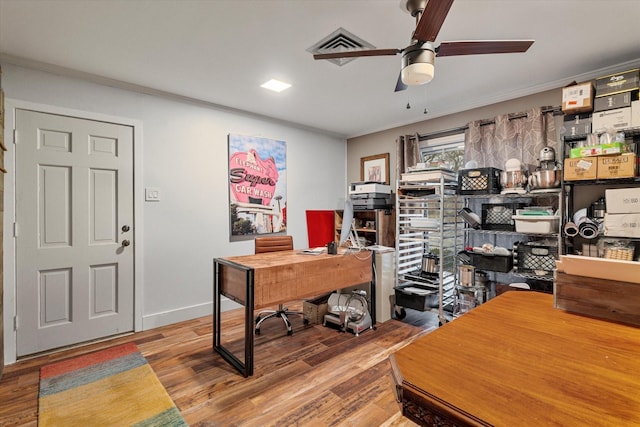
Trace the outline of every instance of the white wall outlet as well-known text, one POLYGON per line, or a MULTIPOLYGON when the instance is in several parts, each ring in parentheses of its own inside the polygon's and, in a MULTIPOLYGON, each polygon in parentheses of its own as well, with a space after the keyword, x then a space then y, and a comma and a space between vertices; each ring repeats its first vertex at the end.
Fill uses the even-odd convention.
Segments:
POLYGON ((159 188, 156 188, 148 187, 146 188, 145 189, 145 201, 160 201, 160 192, 159 188))

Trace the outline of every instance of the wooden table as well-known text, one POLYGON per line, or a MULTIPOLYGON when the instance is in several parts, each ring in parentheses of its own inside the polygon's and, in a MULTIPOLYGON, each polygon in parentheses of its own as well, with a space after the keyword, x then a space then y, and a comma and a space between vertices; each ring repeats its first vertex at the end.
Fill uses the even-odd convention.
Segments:
POLYGON ((213 348, 246 377, 253 375, 254 319, 254 310, 315 296, 338 289, 365 283, 371 283, 370 296, 372 325, 375 325, 375 279, 373 273, 373 257, 370 251, 351 251, 341 250, 338 255, 316 254, 312 255, 304 254, 298 250, 292 250, 214 259, 214 327, 213 348), (222 344, 221 299, 222 294, 245 307, 244 361, 234 354, 232 350, 222 344))
POLYGON ((426 425, 563 426, 640 426, 640 328, 569 313, 553 308, 553 296, 535 292, 513 292, 503 294, 405 347, 391 356, 398 393, 404 415, 418 423, 426 425))

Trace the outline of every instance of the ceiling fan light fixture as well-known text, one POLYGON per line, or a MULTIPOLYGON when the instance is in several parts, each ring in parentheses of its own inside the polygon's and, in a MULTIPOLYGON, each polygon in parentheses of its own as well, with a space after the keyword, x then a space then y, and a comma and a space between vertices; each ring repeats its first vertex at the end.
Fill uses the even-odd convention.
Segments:
POLYGON ((433 79, 435 70, 434 63, 435 54, 430 43, 414 45, 404 51, 402 59, 401 79, 404 84, 409 86, 426 84, 433 79))
POLYGON ((429 82, 433 79, 434 73, 434 68, 433 64, 425 63, 414 63, 402 69, 401 76, 402 82, 408 86, 412 86, 425 84, 429 82))

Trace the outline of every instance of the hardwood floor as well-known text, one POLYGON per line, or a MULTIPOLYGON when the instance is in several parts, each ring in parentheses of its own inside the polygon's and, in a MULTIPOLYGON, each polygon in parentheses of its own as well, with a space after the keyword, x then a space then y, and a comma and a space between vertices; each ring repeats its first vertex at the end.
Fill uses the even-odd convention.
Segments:
MULTIPOLYGON (((429 330, 431 326, 429 321, 408 323, 392 320, 377 325, 377 330, 368 330, 357 336, 320 325, 304 325, 300 316, 293 317, 294 335, 287 336, 285 327, 278 319, 263 323, 261 335, 256 336, 254 376, 246 379, 212 350, 212 327, 211 316, 201 318, 27 360, 6 367, 0 383, 0 426, 37 426, 37 408, 40 366, 125 342, 135 342, 150 364, 190 426, 416 426, 413 422, 403 417, 395 397, 388 356, 429 330)), ((227 338, 233 339, 242 337, 242 322, 241 309, 224 313, 224 325, 233 324, 233 330, 227 338)), ((290 308, 301 309, 294 304, 290 308)))

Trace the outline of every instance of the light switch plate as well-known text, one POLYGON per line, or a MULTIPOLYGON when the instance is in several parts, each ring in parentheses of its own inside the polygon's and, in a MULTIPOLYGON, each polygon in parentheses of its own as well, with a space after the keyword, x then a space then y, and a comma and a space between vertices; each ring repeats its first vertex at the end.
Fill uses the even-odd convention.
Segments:
POLYGON ((160 201, 160 189, 158 188, 152 187, 148 187, 146 188, 145 189, 145 201, 160 201))

